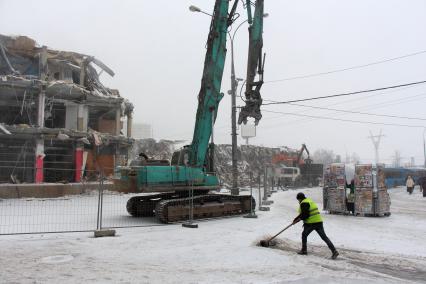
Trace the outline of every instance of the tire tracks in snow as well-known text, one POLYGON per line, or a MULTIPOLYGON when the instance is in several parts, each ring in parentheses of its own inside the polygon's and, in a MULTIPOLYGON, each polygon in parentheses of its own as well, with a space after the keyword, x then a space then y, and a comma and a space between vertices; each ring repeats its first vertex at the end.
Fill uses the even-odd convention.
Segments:
MULTIPOLYGON (((315 245, 309 245, 308 252, 308 256, 299 256, 302 257, 311 257, 310 261, 323 268, 335 271, 355 272, 355 270, 361 274, 368 274, 375 277, 381 278, 385 277, 390 280, 398 282, 426 283, 426 258, 421 257, 387 254, 376 252, 364 251, 346 248, 339 248, 340 255, 337 260, 329 260, 330 252, 327 247, 315 245)), ((300 244, 287 239, 279 239, 274 247, 271 248, 288 252, 296 253, 299 249, 300 244)))

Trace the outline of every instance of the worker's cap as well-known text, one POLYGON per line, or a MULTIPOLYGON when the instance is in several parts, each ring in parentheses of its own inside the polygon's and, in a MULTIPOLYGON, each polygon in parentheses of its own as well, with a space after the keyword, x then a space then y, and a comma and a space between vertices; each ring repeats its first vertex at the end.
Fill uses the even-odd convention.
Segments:
POLYGON ((299 200, 302 200, 306 198, 304 194, 305 193, 299 192, 296 197, 298 201, 299 200))

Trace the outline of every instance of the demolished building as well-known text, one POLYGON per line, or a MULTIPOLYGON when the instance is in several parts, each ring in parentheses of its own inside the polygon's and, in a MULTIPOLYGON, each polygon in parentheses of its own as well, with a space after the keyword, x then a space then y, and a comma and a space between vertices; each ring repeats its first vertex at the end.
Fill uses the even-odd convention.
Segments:
POLYGON ((33 39, 25 36, 8 36, 0 35, 0 183, 80 182, 85 177, 89 177, 99 170, 108 175, 112 174, 117 165, 126 165, 129 147, 132 145, 131 132, 133 105, 119 94, 118 90, 107 88, 99 81, 99 74, 103 72, 113 76, 114 72, 95 57, 73 52, 54 50, 45 46, 39 47, 33 39), (127 119, 127 129, 123 129, 123 121, 127 119))

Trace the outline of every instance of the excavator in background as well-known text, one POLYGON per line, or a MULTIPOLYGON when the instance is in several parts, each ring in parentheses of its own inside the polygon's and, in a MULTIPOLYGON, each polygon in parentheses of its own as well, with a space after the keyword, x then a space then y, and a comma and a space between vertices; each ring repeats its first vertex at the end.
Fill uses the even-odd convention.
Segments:
MULTIPOLYGON (((220 188, 220 184, 215 172, 213 162, 214 146, 212 134, 219 104, 223 96, 220 91, 226 55, 226 46, 227 34, 233 23, 239 15, 236 11, 239 0, 216 0, 211 20, 200 90, 198 96, 198 105, 192 143, 173 153, 170 162, 166 160, 151 160, 142 154, 139 164, 126 167, 121 169, 121 178, 114 183, 124 192, 153 193, 157 194, 134 196, 127 201, 127 212, 133 216, 156 216, 161 222, 165 223, 188 220, 190 212, 190 201, 193 205, 192 214, 194 219, 200 218, 217 217, 246 213, 256 206, 254 200, 251 196, 236 196, 208 192, 220 188)), ((262 100, 260 94, 260 88, 263 82, 263 64, 261 55, 263 24, 263 12, 264 0, 257 0, 254 5, 254 15, 251 11, 253 3, 247 0, 245 6, 248 15, 249 31, 249 53, 247 72, 246 104, 240 114, 239 122, 246 122, 249 117, 255 118, 256 125, 261 118, 260 107, 262 100), (259 73, 259 81, 255 82, 255 72, 259 73)))
POLYGON ((281 164, 290 167, 298 167, 303 164, 308 163, 312 163, 312 159, 310 159, 310 154, 308 148, 307 150, 306 144, 302 144, 302 148, 298 151, 295 149, 291 149, 286 147, 283 149, 281 149, 280 153, 273 156, 272 159, 272 164, 281 164), (303 152, 306 151, 307 155, 307 159, 302 159, 303 157, 303 152))
POLYGON ((299 152, 298 151, 297 160, 292 162, 294 167, 298 167, 301 165, 306 164, 310 164, 312 163, 312 159, 310 158, 310 154, 308 148, 307 150, 306 144, 303 143, 301 148, 299 152), (307 157, 306 159, 302 159, 303 153, 305 151, 306 151, 307 157))
POLYGON ((288 149, 272 157, 273 174, 277 180, 279 185, 285 187, 295 187, 314 186, 318 186, 323 174, 323 164, 314 164, 310 156, 309 150, 307 149, 306 144, 302 144, 300 151, 291 151, 288 149), (305 151, 307 155, 307 158, 303 159, 303 154, 305 151))
POLYGON ((314 161, 310 158, 310 154, 305 144, 302 144, 302 147, 299 152, 297 161, 296 162, 297 166, 300 170, 300 179, 297 180, 296 183, 297 186, 318 186, 323 177, 323 164, 317 164, 312 162, 314 161), (303 151, 305 151, 308 158, 302 159, 303 151))

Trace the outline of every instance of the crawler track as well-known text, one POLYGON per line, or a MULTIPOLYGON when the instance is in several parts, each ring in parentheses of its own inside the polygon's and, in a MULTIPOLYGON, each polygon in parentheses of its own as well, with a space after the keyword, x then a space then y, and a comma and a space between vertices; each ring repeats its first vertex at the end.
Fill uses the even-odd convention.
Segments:
MULTIPOLYGON (((195 196, 193 202, 194 206, 193 211, 193 218, 196 219, 218 217, 228 216, 247 213, 250 212, 250 196, 237 196, 213 194, 209 194, 205 195, 195 196)), ((181 198, 179 199, 161 201, 156 205, 155 214, 159 221, 163 223, 168 223, 189 220, 191 198, 181 198)), ((255 202, 253 198, 252 203, 253 209, 255 206, 255 202)))
POLYGON ((150 217, 155 216, 154 211, 157 203, 162 200, 167 199, 180 198, 181 196, 176 193, 162 193, 158 194, 142 196, 136 196, 129 199, 127 203, 126 208, 129 214, 135 217, 150 217))
MULTIPOLYGON (((159 221, 163 223, 169 223, 188 220, 190 212, 190 204, 191 200, 186 193, 164 193, 145 196, 136 196, 131 198, 127 203, 127 210, 132 216, 139 217, 145 217, 156 216, 159 221)), ((250 212, 250 199, 252 199, 252 207, 255 208, 255 200, 250 196, 236 196, 220 194, 206 194, 206 192, 202 192, 193 197, 193 219, 221 217, 247 213, 250 212)))

